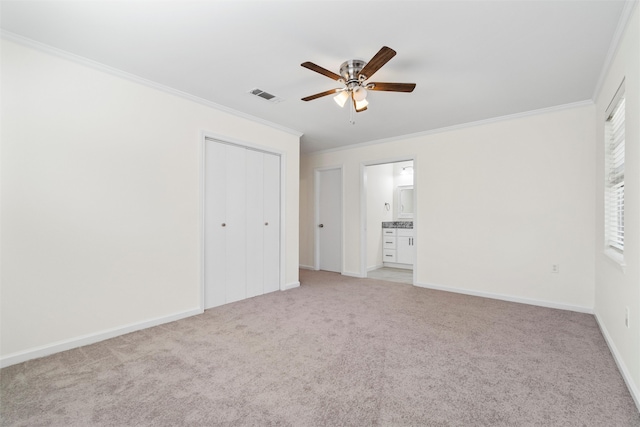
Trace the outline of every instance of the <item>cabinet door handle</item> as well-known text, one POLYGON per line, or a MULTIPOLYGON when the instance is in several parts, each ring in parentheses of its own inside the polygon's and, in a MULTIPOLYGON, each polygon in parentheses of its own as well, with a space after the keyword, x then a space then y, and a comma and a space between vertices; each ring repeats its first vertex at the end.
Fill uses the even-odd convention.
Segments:
POLYGON ((226 227, 226 223, 222 223, 221 225, 222 227, 226 227))
POLYGON ((325 226, 323 224, 319 224, 318 226, 319 228, 323 228, 325 226))
POLYGON ((266 221, 264 225, 267 226, 270 224, 267 222, 266 221))

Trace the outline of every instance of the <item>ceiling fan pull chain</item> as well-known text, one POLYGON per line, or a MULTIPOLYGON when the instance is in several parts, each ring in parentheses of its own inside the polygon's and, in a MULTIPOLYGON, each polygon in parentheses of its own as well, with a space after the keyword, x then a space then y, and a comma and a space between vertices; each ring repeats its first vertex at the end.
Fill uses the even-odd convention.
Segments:
POLYGON ((353 125, 355 125, 355 120, 354 113, 355 107, 353 103, 354 102, 350 102, 350 118, 349 122, 353 125))

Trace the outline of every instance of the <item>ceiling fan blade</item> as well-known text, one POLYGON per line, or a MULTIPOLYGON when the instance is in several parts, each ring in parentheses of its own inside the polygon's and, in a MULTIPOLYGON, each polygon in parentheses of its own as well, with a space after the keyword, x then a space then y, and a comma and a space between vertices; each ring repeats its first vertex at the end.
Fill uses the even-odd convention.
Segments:
POLYGON ((359 74, 359 77, 363 75, 365 80, 371 78, 375 72, 381 68, 384 65, 392 58, 396 55, 396 51, 384 45, 374 56, 361 71, 359 74))
POLYGON ((373 82, 366 85, 367 90, 387 91, 398 92, 411 92, 415 89, 416 85, 415 83, 389 83, 373 82))
POLYGON ((319 93, 309 96, 303 98, 300 100, 307 101, 308 101, 316 99, 325 96, 329 95, 334 94, 341 90, 342 89, 337 88, 336 89, 332 89, 324 92, 319 93))
POLYGON ((341 76, 326 69, 315 64, 311 62, 305 62, 301 64, 301 66, 321 74, 326 76, 332 79, 337 81, 341 79, 341 76))

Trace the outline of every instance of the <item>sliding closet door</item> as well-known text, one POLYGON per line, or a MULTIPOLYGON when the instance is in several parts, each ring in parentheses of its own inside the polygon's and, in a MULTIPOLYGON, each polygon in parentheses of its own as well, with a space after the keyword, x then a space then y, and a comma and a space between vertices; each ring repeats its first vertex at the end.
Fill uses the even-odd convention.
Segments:
POLYGON ((225 204, 219 208, 226 210, 226 249, 225 253, 226 267, 226 303, 237 301, 247 297, 246 285, 247 267, 246 256, 247 224, 247 203, 246 199, 247 189, 247 149, 232 145, 226 145, 226 193, 225 204))
POLYGON ((246 170, 247 182, 247 190, 246 194, 247 206, 247 253, 247 297, 252 297, 263 293, 263 284, 264 278, 263 274, 264 256, 263 248, 264 242, 264 235, 263 206, 265 197, 263 185, 263 176, 264 172, 263 161, 264 153, 252 150, 247 150, 247 166, 246 170))
POLYGON ((280 196, 280 156, 269 154, 264 154, 264 176, 263 180, 264 184, 264 241, 263 245, 264 261, 264 293, 275 291, 280 289, 280 208, 281 203, 280 196))
POLYGON ((209 141, 205 145, 205 195, 205 218, 204 231, 205 257, 204 262, 205 296, 205 309, 226 303, 226 226, 226 211, 223 203, 226 199, 226 182, 227 178, 226 167, 227 162, 225 145, 209 141))

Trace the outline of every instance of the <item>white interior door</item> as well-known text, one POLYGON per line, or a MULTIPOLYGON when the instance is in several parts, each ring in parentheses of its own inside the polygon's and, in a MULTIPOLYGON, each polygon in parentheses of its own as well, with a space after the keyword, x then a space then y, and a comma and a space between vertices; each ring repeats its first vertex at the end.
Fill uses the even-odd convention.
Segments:
POLYGON ((224 304, 226 300, 226 213, 225 205, 226 195, 226 145, 213 142, 206 142, 205 147, 205 218, 204 227, 205 239, 204 273, 205 289, 205 309, 224 304))
POLYGON ((318 229, 318 269, 327 271, 342 272, 342 174, 340 169, 331 169, 327 170, 318 171, 319 182, 318 191, 318 222, 316 226, 318 229))
POLYGON ((226 303, 237 301, 247 297, 246 285, 247 263, 246 261, 247 217, 246 201, 247 187, 246 162, 247 149, 232 145, 226 145, 226 193, 225 204, 227 213, 226 218, 226 249, 225 253, 226 271, 226 303))
POLYGON ((280 156, 239 146, 208 140, 205 145, 205 161, 204 288, 204 307, 209 308, 280 289, 280 189, 280 156))
POLYGON ((280 156, 264 153, 263 178, 264 187, 264 202, 263 218, 264 224, 264 239, 263 243, 264 263, 263 275, 264 281, 264 293, 280 290, 280 215, 281 197, 280 190, 281 186, 280 177, 280 156))
POLYGON ((264 212, 264 196, 263 177, 264 173, 263 166, 263 153, 252 150, 246 150, 246 180, 247 184, 246 191, 246 208, 247 222, 246 245, 246 259, 247 263, 246 280, 246 297, 251 297, 263 294, 264 242, 264 224, 263 220, 264 212))

